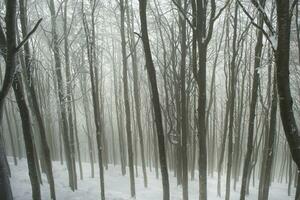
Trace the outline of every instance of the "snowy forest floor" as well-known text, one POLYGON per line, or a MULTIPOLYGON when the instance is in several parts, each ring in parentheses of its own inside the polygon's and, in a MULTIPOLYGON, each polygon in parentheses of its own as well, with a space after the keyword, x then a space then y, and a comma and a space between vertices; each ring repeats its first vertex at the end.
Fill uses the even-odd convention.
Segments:
MULTIPOLYGON (((53 169, 56 188, 57 200, 93 200, 100 199, 100 187, 99 180, 98 165, 95 164, 95 178, 90 178, 90 163, 83 163, 83 180, 80 180, 79 175, 79 169, 77 170, 78 180, 78 190, 72 192, 68 186, 68 173, 65 165, 61 165, 60 162, 53 162, 53 169)), ((130 200, 130 186, 128 174, 122 177, 121 173, 120 166, 109 165, 108 170, 105 170, 105 185, 106 199, 111 200, 130 200)), ((9 158, 9 162, 12 176, 11 179, 13 194, 15 200, 31 200, 31 187, 28 175, 28 171, 26 159, 18 160, 18 165, 14 166, 12 158, 9 158)), ((144 188, 141 167, 139 170, 139 176, 136 180, 136 186, 137 200, 158 200, 162 198, 162 193, 161 180, 156 178, 154 168, 151 173, 148 168, 148 188, 144 188)), ((270 190, 269 200, 291 200, 295 198, 287 195, 287 184, 273 183, 270 190)), ((225 182, 223 179, 222 190, 223 193, 222 198, 217 197, 217 177, 211 178, 209 175, 208 180, 208 200, 217 200, 224 199, 225 182)), ((173 175, 173 172, 169 172, 170 178, 170 182, 171 200, 178 200, 182 199, 182 190, 180 186, 177 186, 176 179, 173 175)), ((198 199, 198 181, 196 176, 194 181, 189 180, 189 199, 194 200, 198 199)), ((44 184, 41 187, 42 195, 43 199, 50 199, 50 195, 46 177, 43 173, 42 179, 44 184)), ((256 183, 256 187, 250 187, 250 195, 246 198, 249 200, 253 200, 257 199, 257 191, 258 180, 256 183)), ((237 200, 239 197, 240 186, 238 186, 236 191, 231 191, 231 200, 237 200)), ((293 188, 293 194, 295 192, 293 188)))

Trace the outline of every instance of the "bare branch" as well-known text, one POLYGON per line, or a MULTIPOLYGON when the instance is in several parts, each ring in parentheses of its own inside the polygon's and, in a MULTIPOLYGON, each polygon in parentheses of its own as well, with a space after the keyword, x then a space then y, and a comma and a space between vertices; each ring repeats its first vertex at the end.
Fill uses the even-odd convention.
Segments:
POLYGON ((225 9, 229 3, 230 1, 231 0, 227 0, 227 2, 225 4, 219 11, 215 16, 213 19, 213 21, 216 21, 225 9))
POLYGON ((16 52, 18 52, 23 45, 28 42, 28 41, 30 37, 37 29, 39 25, 42 21, 42 17, 41 20, 40 18, 34 27, 21 42, 16 48, 16 52))
POLYGON ((215 0, 211 0, 211 12, 209 22, 209 27, 207 33, 207 35, 204 41, 205 45, 209 45, 208 44, 211 39, 213 30, 213 27, 215 20, 214 21, 215 17, 216 5, 215 0))
POLYGON ((4 56, 5 56, 6 48, 6 39, 3 28, 2 27, 1 22, 0 25, 0 54, 4 56))
POLYGON ((266 13, 260 4, 260 3, 255 0, 251 0, 252 3, 262 15, 264 21, 267 26, 271 32, 273 36, 276 32, 275 29, 273 27, 271 22, 268 17, 266 13))
POLYGON ((293 11, 298 2, 298 0, 294 0, 291 6, 290 10, 290 14, 289 15, 291 20, 293 13, 293 11))
MULTIPOLYGON (((274 52, 275 50, 276 52, 276 49, 273 44, 268 33, 263 29, 264 28, 260 26, 256 23, 255 22, 253 17, 247 12, 245 8, 240 1, 241 0, 237 0, 238 4, 239 4, 243 11, 247 16, 250 20, 252 24, 253 25, 262 32, 271 45, 271 46, 274 52)), ((275 31, 274 33, 271 32, 272 35, 275 35, 275 31)))
POLYGON ((192 23, 187 16, 185 11, 182 9, 181 5, 180 5, 174 0, 172 0, 172 1, 179 11, 183 16, 193 30, 197 29, 193 26, 193 24, 192 23))

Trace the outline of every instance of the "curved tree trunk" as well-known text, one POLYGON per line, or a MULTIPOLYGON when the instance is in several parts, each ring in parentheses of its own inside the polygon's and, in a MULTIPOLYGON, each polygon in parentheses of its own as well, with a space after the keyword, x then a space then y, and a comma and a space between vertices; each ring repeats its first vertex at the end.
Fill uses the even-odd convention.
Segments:
MULTIPOLYGON (((294 114, 293 109, 293 100, 291 95, 290 84, 289 69, 290 47, 290 41, 291 21, 290 0, 277 0, 277 17, 278 39, 278 43, 277 48, 275 51, 275 59, 277 70, 277 86, 279 98, 280 113, 284 131, 290 148, 290 151, 299 171, 300 169, 300 136, 298 128, 296 123, 294 114)), ((298 200, 300 199, 300 186, 298 183, 297 189, 297 193, 295 199, 298 200)))
POLYGON ((152 95, 152 101, 154 109, 156 129, 156 132, 158 141, 158 145, 160 165, 161 173, 162 177, 163 195, 163 200, 169 200, 170 198, 169 180, 168 175, 168 169, 166 155, 164 137, 162 119, 158 90, 156 77, 156 73, 151 53, 151 48, 150 48, 148 32, 147 21, 146 10, 147 4, 147 0, 139 0, 139 5, 140 17, 142 37, 143 46, 145 54, 146 66, 147 72, 151 87, 152 95))

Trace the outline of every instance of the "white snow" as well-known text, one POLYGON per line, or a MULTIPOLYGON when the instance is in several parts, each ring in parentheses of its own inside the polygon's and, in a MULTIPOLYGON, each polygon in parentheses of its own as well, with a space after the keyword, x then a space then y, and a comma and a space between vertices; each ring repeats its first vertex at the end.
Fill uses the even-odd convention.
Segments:
MULTIPOLYGON (((56 187, 57 200, 93 200, 100 199, 100 189, 99 178, 96 163, 95 166, 95 178, 90 178, 90 165, 87 163, 83 163, 84 176, 83 180, 78 180, 78 190, 74 192, 71 191, 68 186, 67 169, 58 162, 53 162, 53 168, 56 187)), ((128 175, 122 177, 121 173, 120 166, 109 165, 109 169, 105 171, 105 178, 106 200, 130 200, 130 187, 128 175)), ((31 200, 31 190, 30 181, 28 175, 27 164, 26 159, 19 160, 18 165, 14 167, 12 158, 9 159, 12 175, 11 181, 14 198, 16 200, 31 200)), ((136 186, 137 200, 157 200, 162 199, 162 193, 161 180, 155 178, 155 171, 153 168, 151 173, 148 167, 148 187, 146 190, 143 186, 142 172, 139 168, 139 176, 136 180, 136 186)), ((288 197, 287 192, 287 185, 274 183, 272 186, 270 192, 270 200, 292 200, 294 196, 288 197)), ((216 176, 212 179, 209 175, 208 182, 208 200, 217 200, 224 199, 225 184, 223 179, 222 190, 223 194, 221 199, 217 197, 217 181, 216 176)), ((176 178, 173 176, 174 172, 170 172, 170 182, 171 200, 178 200, 182 199, 181 194, 181 187, 176 185, 176 178)), ((195 181, 189 181, 189 199, 194 200, 198 199, 198 181, 196 177, 195 181)), ((41 186, 42 196, 46 200, 50 199, 49 191, 46 176, 43 174, 43 185, 41 186)), ((248 200, 253 200, 257 199, 257 188, 250 187, 250 196, 247 197, 248 200)), ((238 186, 236 192, 232 190, 230 199, 235 200, 239 199, 239 191, 240 187, 238 186)), ((79 168, 78 170, 78 177, 79 175, 79 168)))

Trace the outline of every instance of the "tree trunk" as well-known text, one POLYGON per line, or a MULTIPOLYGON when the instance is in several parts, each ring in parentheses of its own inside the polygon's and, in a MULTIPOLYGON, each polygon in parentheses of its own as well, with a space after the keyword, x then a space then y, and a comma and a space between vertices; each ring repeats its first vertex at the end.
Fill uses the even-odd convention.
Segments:
POLYGON ((129 167, 130 183, 131 197, 135 197, 136 196, 135 189, 134 168, 133 157, 133 151, 132 136, 131 125, 130 110, 129 97, 128 82, 127 73, 128 69, 126 49, 125 28, 125 5, 124 0, 120 0, 121 23, 121 30, 120 28, 121 33, 122 53, 123 73, 123 78, 124 96, 125 116, 126 126, 127 140, 128 160, 129 167))
POLYGON ((31 122, 29 110, 25 100, 24 87, 23 89, 22 83, 21 74, 17 72, 13 85, 13 87, 16 99, 20 113, 22 123, 23 133, 25 143, 27 159, 29 175, 31 183, 32 191, 32 196, 33 200, 41 200, 40 185, 38 175, 38 171, 37 167, 36 162, 38 162, 37 157, 35 157, 35 147, 32 132, 31 122))
MULTIPOLYGON (((6 39, 0 22, 0 42, 1 50, 6 47, 6 61, 5 74, 0 93, 0 124, 2 124, 4 103, 5 103, 5 99, 9 91, 12 84, 15 71, 16 67, 16 26, 17 28, 16 21, 16 0, 11 0, 6 2, 6 14, 5 18, 6 28, 6 34, 7 38, 6 39)), ((6 163, 6 159, 4 143, 0 142, 0 180, 1 178, 0 185, 0 199, 11 200, 13 199, 10 182, 8 174, 9 170, 8 166, 6 163)))
MULTIPOLYGON (((257 102, 258 91, 259 83, 260 85, 259 73, 258 71, 261 64, 262 41, 262 31, 258 30, 257 35, 257 40, 255 48, 254 74, 252 85, 251 99, 250 106, 249 116, 248 131, 247 146, 246 157, 245 157, 243 170, 242 181, 240 196, 240 200, 245 200, 246 192, 247 181, 251 159, 252 154, 253 150, 253 140, 254 128, 255 114, 257 102)), ((259 15, 258 22, 259 26, 263 27, 263 17, 261 13, 259 15)), ((261 5, 264 7, 265 5, 265 0, 260 0, 261 5)))
MULTIPOLYGON (((179 142, 178 146, 181 145, 181 164, 182 171, 179 172, 182 174, 182 188, 183 192, 182 193, 182 197, 184 200, 188 200, 188 165, 187 144, 187 139, 188 135, 187 134, 188 124, 187 115, 188 117, 186 102, 186 94, 187 96, 186 89, 186 56, 187 52, 186 35, 186 21, 181 14, 179 17, 179 23, 181 35, 181 51, 180 72, 180 81, 181 113, 181 118, 179 119, 181 122, 181 144, 179 142)), ((183 0, 183 6, 179 0, 181 9, 182 7, 184 14, 185 12, 186 14, 188 5, 186 0, 183 0)))
POLYGON ((73 180, 74 188, 76 191, 77 187, 77 176, 76 172, 75 151, 75 143, 74 128, 72 110, 72 101, 71 80, 71 71, 70 67, 69 48, 68 34, 67 11, 67 6, 68 0, 64 0, 64 16, 63 21, 64 21, 63 25, 64 37, 64 45, 65 61, 65 65, 66 85, 66 113, 68 121, 70 145, 70 151, 71 165, 73 176, 73 180))
POLYGON ((87 52, 89 64, 89 68, 90 78, 92 90, 92 96, 94 111, 94 120, 96 128, 96 137, 98 157, 98 162, 100 178, 101 198, 103 200, 105 200, 104 174, 103 163, 103 146, 102 141, 103 127, 101 118, 100 107, 99 97, 98 82, 98 77, 96 65, 96 56, 95 27, 94 14, 96 6, 95 1, 91 2, 92 9, 91 14, 91 32, 89 29, 85 13, 83 11, 83 2, 82 5, 82 15, 84 28, 85 32, 87 48, 87 52))
POLYGON ((49 5, 49 7, 51 15, 51 29, 53 40, 53 48, 52 48, 54 56, 55 64, 55 68, 57 83, 58 94, 59 100, 59 109, 60 115, 62 122, 62 134, 64 146, 65 156, 68 170, 69 180, 69 185, 74 192, 75 188, 74 181, 74 176, 72 164, 71 152, 69 140, 67 115, 65 105, 65 100, 63 80, 62 73, 62 67, 60 55, 59 51, 59 40, 56 28, 56 14, 54 0, 50 0, 49 5))
MULTIPOLYGON (((297 125, 295 119, 293 109, 293 100, 291 95, 290 84, 289 69, 290 47, 291 16, 290 15, 290 1, 282 0, 277 0, 277 17, 278 39, 278 43, 277 48, 275 52, 275 59, 277 70, 277 85, 279 100, 280 113, 284 131, 288 142, 293 159, 296 164, 299 172, 300 168, 300 136, 297 125)), ((295 198, 296 200, 300 199, 299 189, 295 198)), ((300 187, 299 185, 296 187, 300 187)))
POLYGON ((146 11, 147 4, 147 0, 139 0, 139 7, 141 27, 142 36, 142 40, 145 54, 146 66, 147 72, 151 87, 152 95, 152 102, 154 109, 156 127, 156 131, 158 142, 159 156, 161 173, 162 177, 163 195, 163 200, 169 200, 170 198, 169 182, 168 173, 168 169, 166 155, 164 137, 162 119, 158 90, 156 77, 156 73, 152 58, 150 45, 149 42, 146 11))
MULTIPOLYGON (((136 121, 138 129, 138 133, 140 146, 140 152, 141 156, 142 166, 144 181, 144 187, 147 187, 148 185, 147 175, 146 168, 145 160, 144 145, 143 133, 141 119, 140 93, 139 82, 139 75, 137 59, 137 52, 135 46, 136 41, 135 40, 133 30, 134 32, 134 21, 133 10, 131 10, 131 29, 130 34, 131 39, 130 46, 131 50, 133 78, 134 96, 136 115, 136 121)), ((128 14, 128 19, 129 17, 129 12, 128 14)))
MULTIPOLYGON (((45 127, 37 98, 33 81, 32 73, 32 64, 31 57, 30 48, 28 43, 24 43, 24 55, 25 65, 23 65, 24 72, 26 79, 24 82, 27 87, 29 91, 29 98, 31 99, 33 111, 35 118, 36 118, 39 130, 41 142, 43 158, 45 162, 45 167, 47 178, 50 188, 51 199, 55 200, 56 198, 55 191, 55 187, 52 169, 51 157, 50 152, 49 146, 46 137, 46 132, 45 127)), ((27 23, 27 6, 25 2, 21 0, 19 0, 20 12, 20 19, 23 39, 27 36, 28 32, 27 23)))

